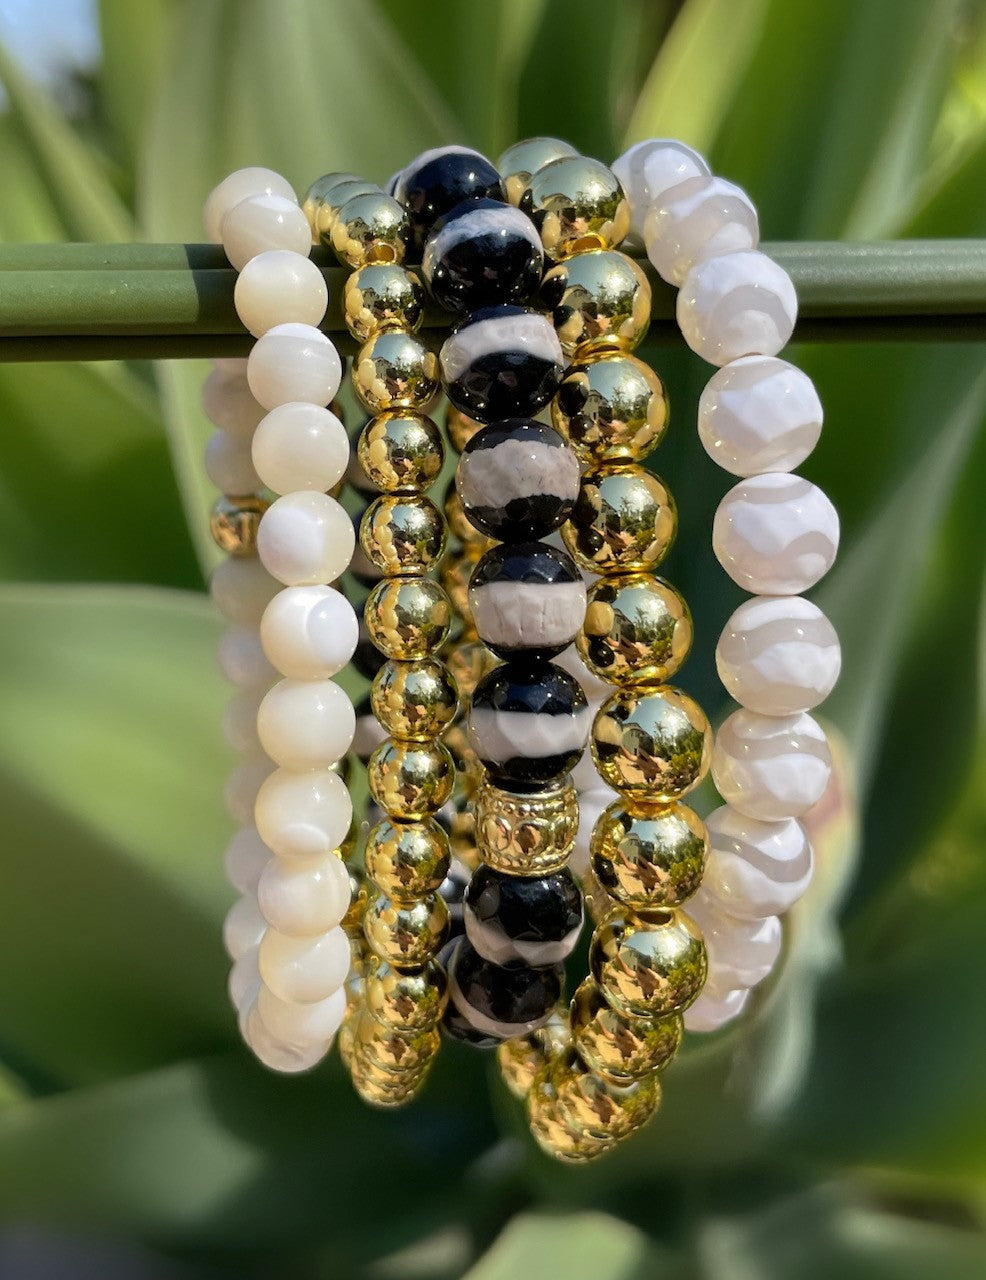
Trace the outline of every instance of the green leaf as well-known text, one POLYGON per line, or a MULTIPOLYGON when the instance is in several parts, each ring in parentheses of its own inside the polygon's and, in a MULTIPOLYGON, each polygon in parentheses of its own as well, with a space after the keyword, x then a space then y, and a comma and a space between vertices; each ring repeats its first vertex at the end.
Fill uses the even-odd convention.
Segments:
POLYGON ((168 54, 177 15, 177 0, 141 0, 140 5, 123 0, 99 0, 99 20, 101 59, 98 74, 98 87, 102 105, 112 125, 114 140, 123 147, 130 177, 143 140, 148 117, 168 54))
POLYGON ((608 1214, 587 1212, 579 1214, 521 1214, 514 1218, 479 1262, 466 1273, 462 1280, 513 1280, 521 1276, 544 1274, 564 1277, 568 1280, 640 1280, 675 1260, 656 1249, 642 1232, 608 1214))

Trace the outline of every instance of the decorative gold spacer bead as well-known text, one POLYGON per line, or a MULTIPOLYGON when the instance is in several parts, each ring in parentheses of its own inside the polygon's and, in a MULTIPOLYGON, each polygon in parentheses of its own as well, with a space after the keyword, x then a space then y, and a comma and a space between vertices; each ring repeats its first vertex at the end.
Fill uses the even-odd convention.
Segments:
POLYGON ((495 869, 506 874, 522 876, 545 875, 558 870, 565 865, 573 848, 578 829, 579 812, 577 792, 569 777, 560 783, 538 793, 513 792, 500 787, 487 780, 481 782, 475 797, 476 846, 483 861, 495 869))
POLYGON ((230 496, 222 495, 214 504, 210 518, 210 531, 215 544, 227 554, 237 557, 253 557, 258 552, 256 543, 260 520, 270 504, 264 499, 255 495, 241 496, 230 496))

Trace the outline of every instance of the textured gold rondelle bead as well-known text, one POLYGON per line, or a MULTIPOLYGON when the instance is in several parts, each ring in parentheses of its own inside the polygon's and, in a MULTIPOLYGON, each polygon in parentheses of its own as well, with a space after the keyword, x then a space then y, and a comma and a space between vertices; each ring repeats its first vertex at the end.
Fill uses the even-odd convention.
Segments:
POLYGON ((603 703, 596 715, 590 736, 591 750, 602 780, 630 799, 637 809, 658 807, 679 799, 700 783, 708 771, 712 746, 712 732, 705 714, 695 701, 677 689, 665 686, 641 691, 623 689, 603 703))
POLYGON ((522 1037, 517 1037, 503 1042, 497 1049, 497 1059, 502 1078, 514 1096, 523 1099, 533 1085, 538 1073, 545 1070, 551 1057, 565 1051, 570 1044, 570 1035, 567 1010, 561 1009, 542 1027, 522 1037))
POLYGON ((577 150, 568 143, 551 137, 537 137, 513 143, 500 157, 497 165, 508 201, 515 206, 519 205, 521 197, 532 176, 547 164, 556 159, 578 155, 577 150))
POLYGON ((596 1158, 614 1147, 617 1140, 594 1138, 574 1128, 562 1112, 556 1088, 553 1082, 550 1062, 537 1075, 527 1095, 526 1106, 530 1129, 535 1140, 545 1153, 565 1163, 581 1164, 596 1158))
POLYGON ((406 740, 426 740, 439 736, 451 723, 458 711, 458 692, 453 678, 443 662, 430 658, 407 662, 387 661, 378 672, 371 687, 370 698, 374 715, 391 736, 406 740))
POLYGON ((685 914, 672 908, 633 913, 619 907, 597 926, 590 949, 591 972, 607 1003, 626 1016, 644 1018, 663 1017, 686 1009, 698 996, 706 980, 707 968, 706 948, 698 929, 685 914))
POLYGON ((397 968, 420 968, 433 958, 444 944, 449 928, 449 911, 444 899, 437 892, 412 903, 397 903, 382 894, 370 902, 364 916, 364 930, 367 941, 375 955, 397 968))
POLYGON ((369 263, 347 277, 343 290, 343 314, 348 329, 357 340, 364 342, 384 329, 398 329, 413 333, 417 331, 423 320, 425 304, 425 292, 418 275, 399 263, 369 263))
POLYGON ((677 521, 676 510, 670 493, 659 478, 635 466, 615 470, 587 472, 583 475, 581 488, 569 521, 562 529, 565 545, 581 567, 598 574, 650 571, 663 559, 673 542, 677 521))
POLYGON ((588 1067, 573 1049, 552 1061, 547 1072, 547 1079, 555 1089, 559 1115, 572 1129, 587 1138, 609 1142, 621 1141, 647 1123, 658 1109, 661 1096, 660 1084, 655 1074, 626 1085, 618 1085, 598 1075, 588 1067))
POLYGON ((564 352, 569 357, 584 357, 593 351, 612 350, 629 352, 641 342, 649 328, 651 309, 651 287, 642 269, 625 254, 610 249, 575 254, 546 273, 540 291, 540 303, 550 314, 564 352))
POLYGON ((534 794, 507 790, 485 779, 477 790, 474 809, 475 815, 477 848, 482 859, 493 868, 506 874, 522 876, 547 875, 563 867, 570 856, 578 830, 579 813, 577 792, 569 776, 560 783, 534 794))
POLYGON ((597 353, 569 367, 551 404, 552 424, 571 446, 585 467, 593 468, 605 463, 641 462, 662 439, 667 427, 669 415, 667 396, 661 378, 646 364, 632 355, 597 353))
POLYGON ((444 968, 432 959, 419 968, 398 969, 387 963, 378 960, 368 968, 365 977, 364 999, 367 1012, 398 1030, 411 1031, 436 1026, 441 1018, 448 1000, 447 980, 444 968))
POLYGON ((439 388, 437 357, 415 336, 401 330, 385 329, 372 336, 362 347, 353 361, 351 374, 356 396, 372 414, 395 409, 423 409, 434 397, 439 388))
POLYGON ((440 741, 407 742, 387 740, 378 746, 369 759, 367 769, 371 795, 386 813, 399 820, 416 821, 436 813, 450 799, 455 775, 454 761, 448 750, 440 741))
POLYGON ((620 685, 662 684, 679 670, 689 653, 693 636, 692 617, 684 600, 669 584, 649 574, 630 574, 597 579, 588 589, 585 621, 575 640, 579 654, 593 673, 609 683, 620 685))
POLYGON ((597 821, 591 839, 592 869, 600 884, 613 899, 635 909, 681 905, 700 887, 708 853, 708 839, 704 823, 695 811, 681 803, 636 816, 621 800, 617 800, 606 809, 597 821))
POLYGON ((572 999, 571 1016, 572 1043, 591 1071, 617 1085, 627 1085, 667 1066, 679 1048, 683 1033, 682 1015, 674 1013, 662 1018, 641 1018, 629 1017, 614 1009, 607 1003, 594 979, 588 977, 576 991, 572 999))
POLYGON ((256 556, 257 552, 256 542, 260 521, 269 504, 265 499, 253 495, 241 496, 223 496, 218 498, 213 507, 210 518, 210 532, 215 543, 226 554, 240 558, 256 556))
POLYGON ((301 206, 312 229, 313 243, 330 243, 332 198, 336 188, 349 183, 362 181, 357 174, 339 171, 322 175, 310 185, 301 206))
POLYGON ((366 871, 380 891, 396 901, 414 901, 438 890, 448 873, 450 861, 449 841, 442 827, 433 820, 405 823, 392 821, 388 818, 375 825, 368 835, 365 856, 366 871))
POLYGON ((592 249, 613 249, 625 238, 630 226, 629 205, 618 180, 611 170, 599 162, 582 156, 558 158, 541 167, 533 176, 521 196, 519 207, 531 217, 539 232, 545 252, 555 260, 592 249))
POLYGON ((445 421, 446 429, 451 446, 457 453, 461 453, 470 439, 482 428, 483 424, 465 414, 450 403, 447 409, 445 421))
POLYGON ((423 1073, 438 1050, 440 1041, 438 1030, 433 1026, 403 1032, 365 1012, 355 1028, 354 1052, 382 1070, 407 1077, 417 1077, 423 1073))
POLYGON ((438 651, 447 638, 451 622, 451 608, 448 596, 439 584, 427 578, 402 578, 378 582, 366 600, 364 614, 367 630, 374 645, 388 658, 407 660, 423 658, 438 651))
POLYGON ((440 431, 431 418, 409 411, 397 411, 379 415, 369 420, 360 434, 357 451, 359 461, 367 478, 384 493, 416 492, 427 488, 440 473, 444 460, 444 447, 440 431))
POLYGON ((381 190, 354 195, 341 206, 332 220, 331 233, 332 246, 340 261, 354 268, 358 268, 375 263, 402 263, 411 239, 411 225, 406 211, 399 202, 381 190))
POLYGON ((446 527, 443 515, 434 503, 424 494, 384 494, 373 501, 364 513, 360 523, 359 537, 361 547, 372 564, 388 576, 421 576, 434 567, 444 554, 446 538, 446 527))

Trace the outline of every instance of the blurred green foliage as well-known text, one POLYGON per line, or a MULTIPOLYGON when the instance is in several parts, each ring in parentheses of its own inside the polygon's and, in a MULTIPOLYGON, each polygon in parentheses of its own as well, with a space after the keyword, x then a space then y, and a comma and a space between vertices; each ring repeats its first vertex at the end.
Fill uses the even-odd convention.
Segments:
MULTIPOLYGON (((405 1277, 629 1277, 980 1277, 986 1274, 986 761, 982 709, 986 375, 980 348, 951 341, 932 346, 833 345, 795 351, 827 404, 827 433, 806 471, 832 494, 844 520, 841 561, 817 594, 844 636, 844 679, 825 712, 844 735, 840 790, 818 822, 819 882, 793 917, 784 971, 740 1026, 691 1048, 667 1076, 665 1110, 647 1132, 596 1168, 561 1169, 540 1158, 482 1056, 448 1047, 422 1102, 396 1118, 363 1111, 336 1064, 303 1081, 270 1078, 238 1047, 224 992, 221 782, 230 762, 217 733, 223 694, 212 658, 218 627, 202 592, 209 493, 199 460, 207 429, 198 408, 201 365, 0 367, 0 794, 6 837, 0 882, 0 1212, 4 1218, 143 1243, 174 1256, 177 1274, 405 1277)), ((267 163, 301 188, 326 169, 353 168, 380 182, 422 148, 454 139, 493 154, 513 138, 553 132, 606 159, 639 137, 674 134, 708 151, 716 169, 751 191, 767 238, 986 235, 986 19, 976 0, 454 0, 100 0, 103 60, 73 121, 0 54, 9 107, 0 121, 2 239, 197 239, 202 196, 232 167, 267 163)), ((683 349, 653 353, 669 384, 678 427, 656 461, 678 497, 683 527, 668 572, 693 603, 701 640, 683 683, 716 710, 712 641, 737 596, 707 549, 711 513, 726 485, 689 430, 706 369, 683 349)))

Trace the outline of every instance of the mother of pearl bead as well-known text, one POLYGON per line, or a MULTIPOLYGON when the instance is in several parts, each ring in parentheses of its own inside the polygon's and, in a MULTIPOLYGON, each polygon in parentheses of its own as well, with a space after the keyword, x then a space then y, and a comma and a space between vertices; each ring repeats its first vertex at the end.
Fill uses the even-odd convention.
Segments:
POLYGON ((644 222, 644 235, 648 257, 663 279, 679 286, 691 268, 699 261, 711 256, 757 248, 759 241, 759 224, 756 210, 743 189, 721 178, 709 176, 693 178, 673 188, 653 205, 644 222))
POLYGON ((770 822, 750 818, 729 805, 722 805, 705 819, 711 848, 701 888, 731 916, 742 919, 760 919, 787 912, 807 889, 812 876, 813 860, 811 846, 804 828, 793 818, 770 822))
POLYGON ((743 602, 730 617, 721 634, 716 651, 716 664, 721 681, 732 697, 744 707, 769 715, 783 715, 812 709, 829 696, 838 678, 841 665, 841 652, 837 633, 825 614, 814 604, 800 596, 762 596, 743 602))
POLYGON ((748 250, 706 258, 698 262, 684 278, 677 298, 677 318, 684 338, 693 351, 712 364, 723 365, 744 355, 757 354, 775 355, 789 342, 797 315, 796 292, 787 271, 760 251, 748 250))
POLYGON ((295 1074, 309 1070, 321 1060, 329 1048, 328 1043, 319 1043, 302 1046, 290 1044, 278 1039, 269 1031, 260 1014, 258 1004, 255 1000, 244 1009, 239 1020, 240 1030, 244 1041, 259 1061, 270 1070, 287 1074, 295 1074))
POLYGON ((230 840, 224 853, 223 862, 226 878, 234 888, 242 894, 255 893, 262 873, 272 858, 272 853, 262 842, 254 826, 248 825, 238 830, 230 840))
POLYGON ((350 446, 343 424, 337 416, 327 408, 309 403, 291 402, 277 406, 259 422, 252 440, 252 460, 258 475, 264 484, 276 493, 284 494, 307 489, 324 492, 332 488, 344 475, 350 460, 350 446))
POLYGON ((256 823, 261 839, 279 856, 302 858, 323 855, 338 849, 347 835, 352 818, 352 800, 346 785, 337 774, 327 769, 303 773, 278 769, 265 780, 258 792, 255 811, 256 823))
POLYGON ((342 362, 334 345, 328 337, 310 324, 289 322, 278 324, 266 331, 253 346, 247 360, 247 377, 251 392, 258 403, 268 410, 291 401, 300 401, 324 406, 330 403, 338 392, 342 376, 342 362))
POLYGON ((220 561, 211 575, 209 587, 211 597, 219 612, 232 623, 256 628, 272 598, 280 589, 280 584, 271 577, 255 557, 239 557, 229 556, 220 561))
POLYGON ((351 903, 351 885, 348 868, 335 852, 310 859, 271 859, 260 876, 256 892, 260 911, 269 926, 284 934, 292 936, 311 936, 328 931, 341 923, 351 903))
POLYGON ((275 327, 289 322, 316 327, 324 317, 328 300, 327 286, 320 270, 309 258, 288 250, 270 250, 252 258, 239 273, 234 290, 234 304, 240 320, 253 336, 259 337, 275 327))
POLYGON ((834 561, 839 543, 839 516, 829 499, 818 487, 799 476, 785 473, 769 473, 746 479, 727 492, 716 511, 713 524, 713 548, 720 563, 733 580, 750 593, 764 595, 795 595, 811 587, 828 571, 834 561))
POLYGON ((312 491, 299 491, 279 497, 264 514, 257 535, 257 550, 262 563, 275 578, 289 586, 326 584, 337 579, 349 565, 355 545, 355 532, 349 516, 336 500, 325 494, 312 491))
POLYGON ((233 172, 221 181, 210 193, 206 200, 203 214, 206 233, 210 241, 217 243, 222 240, 223 224, 227 214, 244 199, 258 195, 277 195, 297 203, 297 198, 292 187, 282 175, 263 167, 248 167, 233 172))
POLYGON ((224 920, 222 933, 224 946, 229 956, 234 962, 250 949, 258 945, 266 929, 266 922, 260 912, 255 895, 247 893, 241 896, 228 911, 224 920))
POLYGON ((261 1022, 273 1038, 298 1049, 320 1046, 326 1049, 340 1027, 345 1015, 347 1003, 345 987, 339 987, 323 1000, 308 1003, 281 1000, 266 985, 261 985, 257 997, 256 1006, 261 1022))
POLYGON ((737 476, 750 476, 764 472, 793 471, 811 453, 819 439, 823 421, 823 408, 811 379, 802 370, 774 356, 746 356, 728 364, 714 374, 701 394, 698 412, 698 434, 708 454, 723 469, 737 476))
POLYGON ((709 176, 711 171, 703 157, 685 144, 673 139, 649 139, 630 146, 612 165, 612 170, 622 186, 629 202, 631 214, 631 234, 624 243, 629 246, 633 242, 639 245, 643 240, 645 219, 653 203, 682 183, 690 179, 709 176))
POLYGON ((264 652, 275 668, 289 678, 311 680, 330 677, 346 666, 355 652, 359 639, 359 622, 353 606, 337 589, 323 585, 293 587, 281 591, 271 600, 263 614, 260 625, 260 636, 264 652))
POLYGON ((264 410, 256 401, 250 391, 246 377, 245 366, 242 371, 231 372, 218 366, 213 368, 204 381, 200 398, 203 411, 213 425, 225 431, 250 438, 264 414, 264 410))
POLYGON ((307 258, 311 248, 312 236, 307 217, 295 201, 276 194, 263 193, 247 197, 231 208, 224 220, 222 230, 222 243, 229 261, 237 271, 241 271, 252 258, 271 250, 285 250, 307 258))
POLYGON ((806 713, 783 716, 766 716, 740 708, 726 719, 716 735, 711 767, 715 784, 723 800, 747 816, 770 821, 801 816, 820 799, 827 785, 831 769, 831 758, 825 734, 815 720, 806 713))
POLYGON ((341 688, 330 680, 298 680, 286 679, 277 683, 264 697, 257 715, 257 732, 262 748, 272 760, 285 768, 299 770, 323 768, 340 760, 348 751, 354 737, 356 718, 351 700, 341 688))
POLYGON ((280 1000, 310 1003, 326 999, 343 984, 349 971, 351 957, 349 940, 343 929, 338 926, 322 934, 303 938, 288 936, 268 927, 261 941, 258 959, 260 973, 264 983, 280 1000))

